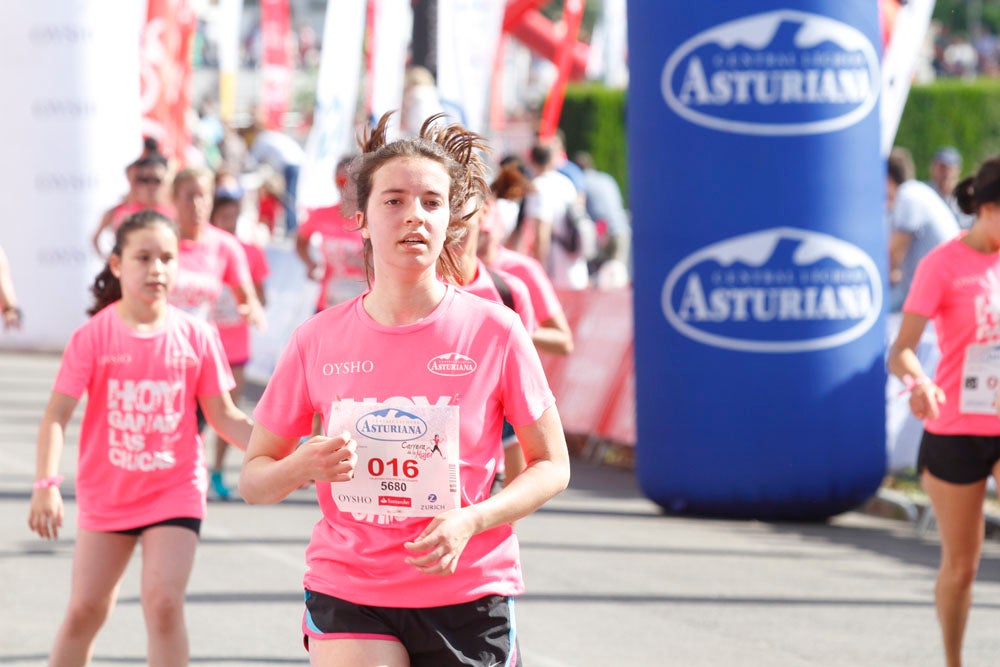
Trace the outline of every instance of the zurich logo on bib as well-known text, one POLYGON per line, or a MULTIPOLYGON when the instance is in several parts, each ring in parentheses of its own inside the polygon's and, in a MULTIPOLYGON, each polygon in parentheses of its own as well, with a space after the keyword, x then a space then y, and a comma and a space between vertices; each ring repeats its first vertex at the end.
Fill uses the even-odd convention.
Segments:
POLYGON ((869 39, 858 30, 835 19, 794 10, 780 10, 742 18, 718 25, 690 38, 672 53, 663 69, 661 84, 665 101, 675 113, 693 123, 720 131, 758 135, 797 135, 830 132, 850 126, 866 116, 877 102, 880 84, 879 59, 869 39), (770 106, 766 120, 753 107, 770 106))

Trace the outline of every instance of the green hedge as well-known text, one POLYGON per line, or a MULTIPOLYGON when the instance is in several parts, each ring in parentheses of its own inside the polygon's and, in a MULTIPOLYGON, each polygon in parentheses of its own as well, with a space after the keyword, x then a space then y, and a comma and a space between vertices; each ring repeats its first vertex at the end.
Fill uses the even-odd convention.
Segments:
POLYGON ((617 180, 626 202, 628 201, 628 180, 625 123, 625 90, 609 89, 599 83, 569 84, 566 91, 559 127, 564 133, 567 152, 571 158, 576 151, 584 150, 592 155, 596 169, 607 172, 617 180))
POLYGON ((982 159, 1000 153, 1000 81, 993 79, 967 80, 942 79, 928 85, 912 86, 894 143, 910 150, 914 157, 918 178, 927 179, 930 162, 936 149, 944 145, 953 145, 963 154, 963 176, 973 173, 982 159))
MULTIPOLYGON (((931 84, 912 86, 897 133, 895 144, 908 148, 913 155, 919 178, 927 180, 930 161, 935 151, 943 145, 954 145, 964 157, 963 175, 971 174, 984 158, 1000 154, 1000 79, 963 80, 943 79, 931 84)), ((598 169, 613 174, 628 201, 628 182, 625 113, 626 96, 624 90, 608 89, 599 83, 570 84, 567 88, 560 124, 566 139, 567 152, 571 155, 580 149, 590 152, 598 169)))

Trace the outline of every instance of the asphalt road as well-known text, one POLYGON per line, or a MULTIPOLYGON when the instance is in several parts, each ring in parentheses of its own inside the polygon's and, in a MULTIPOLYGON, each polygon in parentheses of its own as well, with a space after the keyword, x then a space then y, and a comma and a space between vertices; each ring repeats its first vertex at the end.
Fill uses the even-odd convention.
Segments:
MULTIPOLYGON (((518 525, 528 591, 517 603, 522 652, 528 667, 680 666, 870 666, 928 667, 942 664, 932 594, 938 548, 934 534, 919 536, 910 524, 851 512, 824 524, 771 523, 667 517, 640 495, 631 472, 574 461, 572 488, 518 525)), ((194 665, 307 665, 299 631, 304 547, 318 511, 310 491, 300 491, 279 505, 250 507, 239 502, 211 503, 186 603, 194 665)), ((0 665, 42 665, 67 601, 74 534, 75 504, 68 501, 68 527, 58 542, 45 543, 28 531, 26 521, 33 469, 35 433, 59 359, 51 355, 0 352, 0 665)), ((134 558, 127 571, 116 610, 98 638, 93 665, 144 665, 144 630, 138 596, 139 558, 134 558)), ((1000 653, 1000 545, 992 541, 986 546, 967 638, 969 664, 992 664, 1000 653)), ((72 497, 76 450, 76 418, 62 465, 67 496, 72 497)), ((238 462, 233 455, 229 477, 237 475, 238 462)))

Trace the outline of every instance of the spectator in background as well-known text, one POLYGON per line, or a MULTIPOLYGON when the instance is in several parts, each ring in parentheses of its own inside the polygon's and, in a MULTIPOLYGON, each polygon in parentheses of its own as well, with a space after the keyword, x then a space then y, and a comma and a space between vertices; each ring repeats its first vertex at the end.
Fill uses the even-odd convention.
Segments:
POLYGON ((890 273, 890 309, 899 312, 906 297, 918 262, 936 246, 957 236, 959 232, 959 227, 951 210, 934 189, 924 183, 914 179, 915 170, 911 154, 906 148, 894 147, 887 161, 887 206, 890 231, 889 255, 890 273))
POLYGON ((424 120, 443 111, 437 87, 433 74, 423 66, 415 65, 407 69, 404 80, 404 90, 400 110, 400 133, 402 137, 417 137, 424 120))
POLYGON ((598 240, 598 254, 591 266, 591 273, 597 272, 602 265, 610 261, 617 261, 627 266, 631 236, 628 215, 625 209, 621 192, 617 182, 610 174, 595 169, 591 155, 583 150, 575 154, 574 163, 582 169, 586 207, 589 217, 597 224, 598 240))
POLYGON ((548 145, 552 153, 554 166, 557 171, 567 177, 573 184, 582 199, 585 189, 585 184, 583 170, 579 165, 570 160, 567 154, 565 146, 565 140, 562 131, 557 129, 552 138, 548 141, 548 145))
POLYGON ((299 172, 306 153, 296 140, 282 132, 262 128, 256 133, 248 155, 254 163, 265 163, 284 178, 284 196, 282 201, 285 217, 285 235, 290 238, 294 236, 297 227, 296 192, 299 172))
POLYGON ((962 162, 962 157, 958 150, 951 146, 943 146, 935 153, 930 164, 930 179, 929 183, 947 204, 955 215, 959 226, 965 229, 970 227, 974 217, 963 213, 958 206, 954 191, 961 174, 962 162))
POLYGON ((578 194, 571 180, 555 169, 555 158, 550 146, 537 144, 532 147, 530 154, 530 164, 536 175, 532 181, 534 191, 525 196, 523 231, 518 241, 518 250, 535 257, 542 263, 556 288, 583 290, 589 285, 589 275, 586 261, 580 252, 572 252, 565 247, 565 240, 569 237, 568 220, 570 209, 577 202, 578 194))
POLYGON ((9 262, 1 246, 0 248, 0 312, 5 329, 19 329, 21 325, 22 312, 19 306, 10 272, 9 262))

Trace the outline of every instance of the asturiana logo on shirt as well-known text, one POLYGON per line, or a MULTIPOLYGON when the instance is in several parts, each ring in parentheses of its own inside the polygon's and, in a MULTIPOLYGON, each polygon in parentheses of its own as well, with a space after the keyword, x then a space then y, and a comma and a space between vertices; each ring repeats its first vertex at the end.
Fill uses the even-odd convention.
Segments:
POLYGON ((667 105, 678 115, 695 124, 725 132, 772 136, 818 134, 847 128, 864 118, 876 107, 881 81, 879 59, 870 39, 854 27, 825 16, 791 10, 779 10, 745 17, 712 27, 687 40, 670 55, 661 74, 661 90, 667 105))
POLYGON ((442 376, 462 376, 471 374, 477 369, 477 365, 476 361, 466 356, 456 352, 443 354, 433 358, 428 362, 427 367, 431 373, 442 376))
POLYGON ((405 441, 424 436, 428 431, 426 422, 418 416, 393 408, 388 408, 364 414, 356 423, 356 428, 358 433, 374 440, 387 441, 405 441))
POLYGON ((775 228, 738 236, 709 245, 685 257, 668 274, 661 293, 662 308, 668 322, 683 335, 707 345, 740 351, 782 353, 819 350, 841 346, 861 336, 875 324, 882 307, 882 280, 873 259, 860 248, 830 235, 794 228, 775 228))

